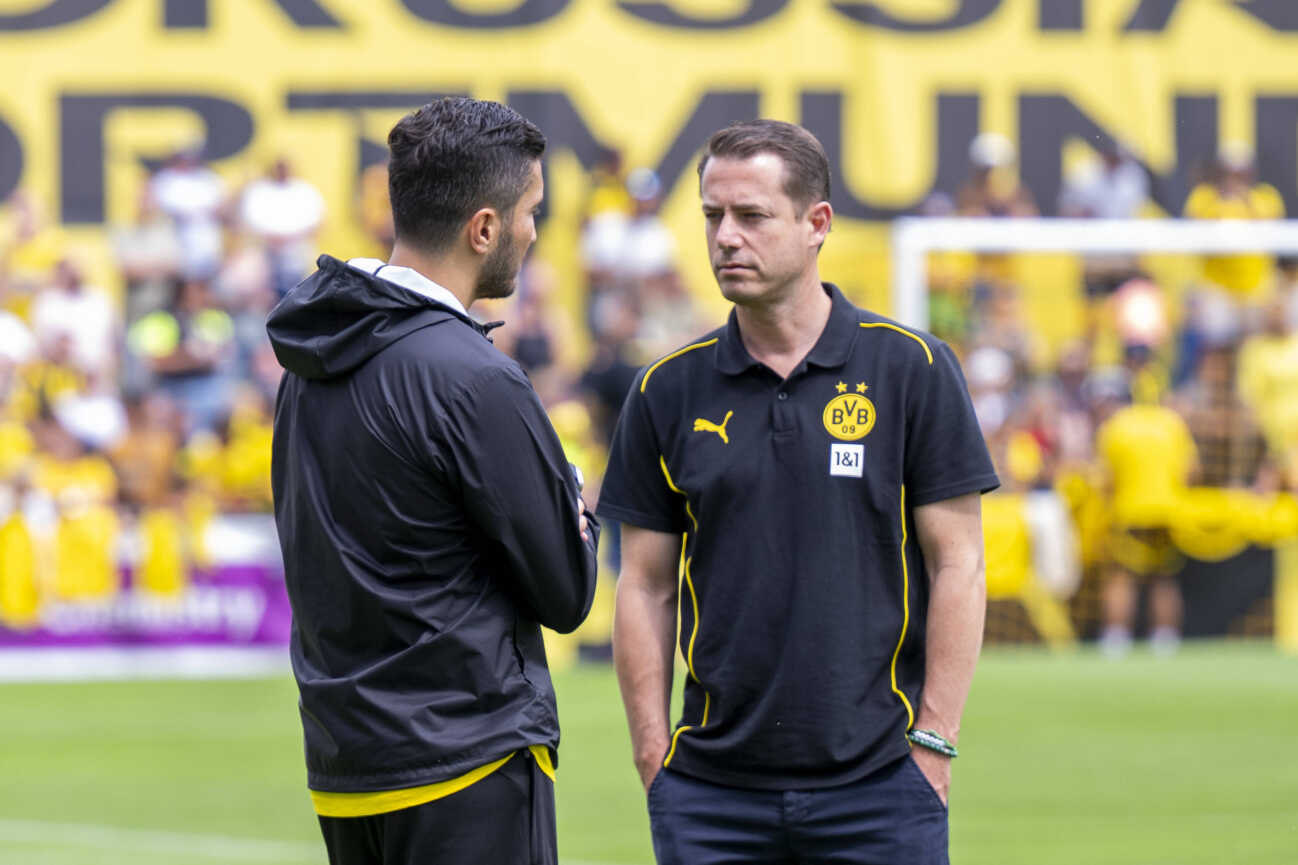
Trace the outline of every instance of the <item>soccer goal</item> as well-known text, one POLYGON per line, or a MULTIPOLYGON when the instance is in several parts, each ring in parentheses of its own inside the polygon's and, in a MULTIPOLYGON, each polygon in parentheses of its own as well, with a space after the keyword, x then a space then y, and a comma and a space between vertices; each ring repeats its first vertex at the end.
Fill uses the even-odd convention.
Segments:
MULTIPOLYGON (((900 322, 922 329, 929 329, 928 266, 930 253, 958 251, 984 254, 1181 255, 1258 254, 1298 256, 1298 221, 1252 221, 1027 219, 905 218, 894 222, 891 241, 892 313, 900 322)), ((1298 654, 1298 537, 1276 543, 1274 606, 1274 624, 1277 644, 1286 651, 1298 654)))

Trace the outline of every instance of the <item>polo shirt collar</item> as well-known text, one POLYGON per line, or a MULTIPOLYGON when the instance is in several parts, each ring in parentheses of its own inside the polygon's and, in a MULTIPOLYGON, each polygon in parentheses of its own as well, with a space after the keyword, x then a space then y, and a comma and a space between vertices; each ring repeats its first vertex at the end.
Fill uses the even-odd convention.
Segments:
POLYGON ((857 309, 842 293, 836 286, 830 283, 821 283, 831 298, 832 304, 830 316, 825 328, 817 342, 807 357, 807 362, 823 368, 836 368, 846 363, 859 330, 859 314, 857 309))
MULTIPOLYGON (((826 368, 835 368, 845 363, 851 351, 858 329, 859 316, 855 307, 847 300, 836 286, 830 283, 822 283, 822 287, 830 296, 832 303, 829 319, 818 340, 806 357, 806 363, 826 368)), ((743 343, 738 324, 736 312, 732 308, 725 328, 718 341, 716 365, 720 372, 731 375, 737 375, 759 364, 748 352, 743 343)))

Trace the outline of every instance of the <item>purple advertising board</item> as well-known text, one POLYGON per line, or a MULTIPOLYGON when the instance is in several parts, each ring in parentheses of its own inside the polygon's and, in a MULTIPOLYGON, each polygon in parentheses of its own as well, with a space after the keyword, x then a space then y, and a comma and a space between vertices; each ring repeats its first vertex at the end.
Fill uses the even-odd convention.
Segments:
POLYGON ((36 627, 13 630, 0 627, 0 648, 52 646, 71 647, 149 645, 286 646, 292 619, 282 575, 277 566, 244 564, 223 566, 191 574, 189 585, 173 598, 132 590, 130 569, 123 569, 123 589, 110 598, 94 601, 70 602, 49 601, 42 606, 36 627))
POLYGON ((159 595, 134 586, 134 563, 127 558, 120 566, 120 589, 110 597, 76 602, 47 599, 41 604, 36 621, 21 628, 0 626, 0 680, 189 676, 256 675, 287 670, 287 650, 292 620, 273 523, 267 515, 219 518, 208 532, 207 545, 213 552, 209 566, 191 571, 184 587, 174 595, 159 595))

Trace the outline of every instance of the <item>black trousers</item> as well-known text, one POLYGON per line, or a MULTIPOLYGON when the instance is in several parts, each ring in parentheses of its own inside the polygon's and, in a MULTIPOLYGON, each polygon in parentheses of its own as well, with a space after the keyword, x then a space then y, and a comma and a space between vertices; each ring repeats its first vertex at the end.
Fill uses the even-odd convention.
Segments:
POLYGON ((494 865, 557 865, 557 846, 553 784, 527 751, 520 751, 499 769, 465 789, 441 799, 397 811, 367 817, 319 817, 331 865, 474 865, 479 862, 494 865))

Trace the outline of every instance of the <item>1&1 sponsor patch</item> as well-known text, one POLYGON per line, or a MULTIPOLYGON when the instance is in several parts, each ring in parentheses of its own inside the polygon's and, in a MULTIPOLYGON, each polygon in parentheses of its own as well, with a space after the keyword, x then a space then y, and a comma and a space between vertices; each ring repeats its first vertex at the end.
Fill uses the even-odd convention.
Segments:
POLYGON ((859 478, 863 477, 864 444, 854 444, 832 443, 830 451, 829 475, 834 476, 854 477, 859 478))

